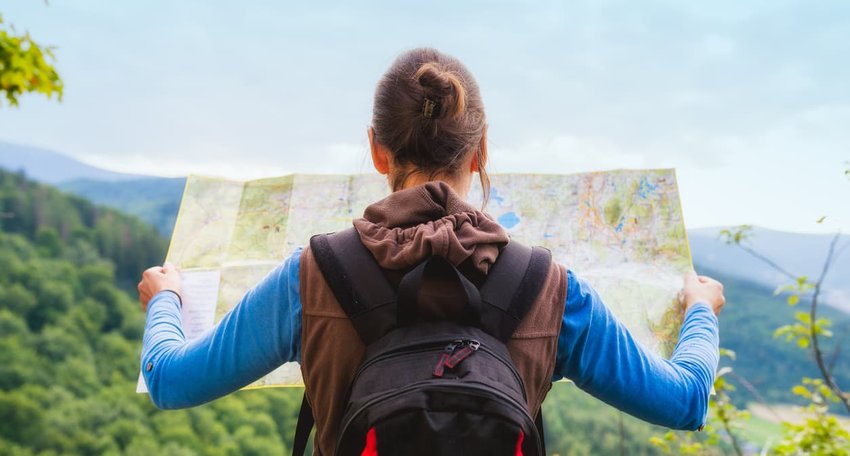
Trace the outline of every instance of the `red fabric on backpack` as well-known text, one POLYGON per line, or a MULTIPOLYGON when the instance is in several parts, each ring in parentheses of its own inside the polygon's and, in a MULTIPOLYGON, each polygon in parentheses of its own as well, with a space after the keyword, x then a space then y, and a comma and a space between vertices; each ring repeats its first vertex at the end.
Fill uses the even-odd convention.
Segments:
POLYGON ((522 448, 522 444, 524 440, 524 434, 522 430, 520 430, 520 432, 516 446, 515 456, 523 456, 522 448))
POLYGON ((366 444, 362 452, 361 451, 361 456, 378 456, 377 447, 377 442, 376 431, 374 427, 369 429, 369 430, 366 436, 366 444))

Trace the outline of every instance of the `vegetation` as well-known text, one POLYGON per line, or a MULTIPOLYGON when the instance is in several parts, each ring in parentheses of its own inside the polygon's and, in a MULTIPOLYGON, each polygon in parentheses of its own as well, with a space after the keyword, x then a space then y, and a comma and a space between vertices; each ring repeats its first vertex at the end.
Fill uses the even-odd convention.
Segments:
POLYGON ((108 259, 115 268, 115 275, 126 289, 133 288, 144 269, 162 261, 168 243, 154 229, 136 218, 125 216, 118 211, 97 206, 82 198, 65 194, 51 187, 28 180, 23 173, 12 173, 0 170, 0 228, 3 232, 20 234, 35 244, 41 252, 56 258, 64 258, 75 264, 86 264, 102 258, 108 259))
MULTIPOLYGON (((718 271, 703 270, 697 264, 697 269, 721 280, 724 284, 728 304, 721 315, 721 345, 736 354, 734 361, 726 356, 722 362, 723 366, 734 366, 734 371, 728 374, 729 379, 738 389, 732 396, 733 402, 740 407, 752 402, 805 404, 803 400, 790 394, 792 388, 804 377, 817 377, 818 369, 811 361, 810 355, 796 346, 773 336, 776 330, 794 319, 796 309, 787 305, 784 298, 774 295, 771 289, 724 275, 718 271)), ((831 319, 836 333, 850 332, 850 315, 828 307, 823 307, 820 312, 823 317, 831 319)), ((834 374, 842 382, 850 382, 850 363, 834 363, 834 374)), ((828 341, 824 347, 832 354, 840 341, 828 341)))
MULTIPOLYGON (((813 281, 807 277, 793 274, 763 254, 745 245, 752 227, 745 225, 733 230, 725 230, 720 233, 729 243, 740 247, 789 279, 790 283, 777 288, 775 295, 787 294, 787 304, 791 307, 799 307, 803 301, 808 305, 807 311, 796 311, 793 321, 776 329, 774 335, 793 343, 801 349, 809 351, 820 378, 803 377, 801 383, 792 389, 793 394, 810 402, 804 410, 808 415, 801 423, 783 422, 784 430, 783 440, 772 449, 777 455, 813 454, 818 455, 850 455, 850 431, 840 425, 836 417, 828 415, 830 402, 843 405, 842 412, 850 413, 850 394, 844 391, 845 384, 836 374, 836 365, 839 358, 841 345, 837 345, 828 361, 825 342, 833 336, 831 319, 819 316, 818 309, 823 283, 836 258, 847 246, 839 246, 840 235, 836 234, 829 246, 820 275, 813 281)), ((734 443, 736 438, 729 433, 730 440, 734 443)), ((825 217, 821 217, 816 223, 822 223, 825 217)))
POLYGON ((17 106, 19 96, 31 92, 39 93, 51 98, 55 95, 57 99, 61 99, 63 88, 63 84, 58 73, 53 66, 54 55, 51 47, 40 46, 26 33, 20 34, 11 26, 7 26, 0 14, 0 97, 0 106, 4 97, 7 103, 13 106, 17 106))
MULTIPOLYGON (((811 363, 816 367, 819 378, 802 377, 802 381, 790 390, 796 395, 809 403, 803 410, 800 422, 782 421, 784 429, 781 441, 774 445, 765 444, 761 454, 798 455, 850 456, 850 430, 839 422, 837 417, 829 415, 830 403, 839 404, 841 412, 850 414, 850 394, 840 372, 847 363, 839 363, 841 342, 836 343, 830 354, 827 341, 833 337, 833 320, 818 313, 823 284, 836 259, 850 244, 839 246, 840 234, 834 236, 826 253, 821 272, 815 280, 792 273, 763 253, 752 248, 747 242, 751 236, 752 226, 743 225, 733 229, 721 230, 720 235, 728 244, 736 246, 787 278, 791 282, 776 289, 774 295, 786 295, 787 305, 794 309, 805 303, 807 310, 795 312, 793 320, 776 328, 773 335, 797 346, 811 355, 811 363)), ((731 367, 723 367, 718 373, 714 386, 717 394, 711 400, 713 419, 707 433, 707 440, 694 442, 692 435, 680 438, 668 432, 663 438, 655 437, 650 441, 667 453, 692 454, 716 454, 716 448, 708 446, 719 442, 716 425, 724 432, 724 440, 729 442, 738 456, 744 455, 739 436, 733 430, 743 420, 749 419, 749 413, 738 411, 729 396, 735 390, 726 377, 733 372, 731 367)), ((740 382, 761 398, 751 383, 740 377, 740 382)), ((850 168, 843 173, 850 178, 850 168)), ((826 217, 821 217, 816 223, 822 223, 826 217)))
POLYGON ((191 410, 165 412, 155 409, 146 395, 134 394, 144 316, 135 299, 115 285, 115 272, 122 269, 126 277, 136 276, 135 262, 124 263, 130 255, 142 256, 151 265, 161 258, 164 242, 153 230, 134 219, 33 183, 18 175, 0 173, 4 217, 0 241, 0 455, 143 455, 154 454, 185 455, 263 455, 284 453, 293 431, 301 392, 287 389, 242 392, 191 410))
POLYGON ((185 178, 152 178, 114 182, 91 180, 77 180, 60 184, 59 188, 83 197, 97 204, 104 205, 138 217, 152 225, 165 237, 170 237, 175 223, 185 183, 185 178))

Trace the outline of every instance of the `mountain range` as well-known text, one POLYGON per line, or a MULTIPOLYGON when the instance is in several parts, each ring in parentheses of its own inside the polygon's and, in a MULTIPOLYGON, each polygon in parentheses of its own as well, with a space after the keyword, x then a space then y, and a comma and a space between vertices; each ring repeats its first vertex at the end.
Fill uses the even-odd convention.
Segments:
POLYGON ((12 171, 22 171, 30 178, 53 185, 63 190, 86 198, 94 202, 137 216, 156 227, 165 236, 169 238, 174 224, 185 184, 185 178, 166 178, 115 172, 88 165, 59 152, 0 141, 0 167, 12 171))
POLYGON ((45 149, 29 146, 0 141, 0 167, 12 171, 24 170, 28 177, 42 182, 54 185, 75 180, 87 179, 100 181, 113 182, 150 178, 146 176, 122 173, 106 170, 88 165, 61 153, 45 149))
MULTIPOLYGON (((113 172, 87 165, 58 152, 0 141, 0 167, 15 171, 22 170, 31 178, 58 186, 62 190, 82 196, 93 201, 137 216, 154 225, 166 237, 170 236, 179 206, 185 182, 185 178, 165 178, 113 172)), ((724 276, 739 278, 772 288, 789 283, 790 279, 739 247, 726 244, 718 235, 722 227, 692 229, 688 231, 693 259, 697 270, 721 271, 724 276)), ((805 276, 814 281, 820 273, 832 236, 828 235, 788 233, 755 227, 743 245, 763 254, 796 276, 805 276)), ((844 249, 834 262, 824 283, 824 302, 850 315, 850 236, 842 235, 838 243, 838 250, 844 249)))
MULTIPOLYGON (((794 281, 790 278, 738 246, 728 244, 718 235, 723 228, 701 228, 689 230, 688 234, 694 263, 698 270, 702 267, 715 271, 724 271, 725 275, 744 279, 764 286, 774 288, 794 281)), ((766 257, 791 274, 798 277, 805 276, 812 282, 816 281, 820 275, 831 243, 835 235, 823 234, 801 234, 776 231, 764 228, 754 227, 743 245, 766 257)), ((840 235, 836 245, 836 255, 824 280, 824 302, 845 312, 850 313, 850 235, 840 235)))

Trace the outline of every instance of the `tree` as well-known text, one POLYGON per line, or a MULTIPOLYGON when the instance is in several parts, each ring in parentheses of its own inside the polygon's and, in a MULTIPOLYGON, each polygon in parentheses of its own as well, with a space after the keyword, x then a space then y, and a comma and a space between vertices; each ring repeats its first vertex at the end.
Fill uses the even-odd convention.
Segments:
MULTIPOLYGON (((18 106, 18 97, 26 93, 39 93, 51 98, 55 95, 61 101, 63 89, 63 83, 53 64, 55 58, 52 47, 40 45, 33 40, 28 33, 18 34, 12 25, 5 26, 2 15, 0 15, 0 93, 11 106, 18 106)), ((2 98, 0 98, 0 105, 2 105, 2 98)))

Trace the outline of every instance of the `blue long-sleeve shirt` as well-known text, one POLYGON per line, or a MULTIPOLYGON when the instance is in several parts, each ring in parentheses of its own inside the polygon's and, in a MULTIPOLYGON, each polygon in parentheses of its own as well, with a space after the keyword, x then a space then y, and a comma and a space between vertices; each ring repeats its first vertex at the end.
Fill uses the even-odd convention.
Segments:
MULTIPOLYGON (((558 343, 553 381, 567 377, 583 390, 616 407, 643 420, 675 429, 697 430, 705 421, 709 396, 718 362, 718 322, 709 305, 698 302, 687 311, 680 333, 680 339, 670 360, 665 360, 640 345, 604 304, 596 292, 585 282, 568 270, 568 292, 558 343)), ((169 409, 194 406, 209 401, 243 387, 287 361, 300 361, 301 335, 301 300, 299 291, 300 250, 270 272, 268 276, 248 292, 214 329, 188 343, 182 330, 179 298, 172 292, 160 292, 149 302, 141 359, 142 371, 152 399, 157 407, 169 409)))

